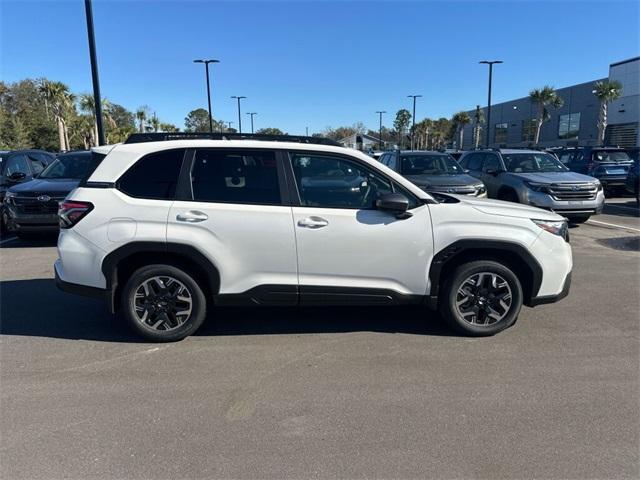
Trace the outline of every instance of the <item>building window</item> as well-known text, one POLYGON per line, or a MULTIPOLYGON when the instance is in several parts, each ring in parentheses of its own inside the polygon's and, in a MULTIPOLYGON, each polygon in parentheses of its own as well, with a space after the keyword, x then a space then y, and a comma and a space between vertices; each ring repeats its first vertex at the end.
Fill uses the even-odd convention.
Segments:
POLYGON ((500 144, 506 143, 507 139, 508 123, 499 123, 495 125, 494 138, 494 142, 500 144))
POLYGON ((559 119, 558 138, 563 139, 578 139, 580 120, 580 113, 573 113, 569 114, 560 115, 559 119))
POLYGON ((522 120, 522 136, 521 138, 523 142, 531 142, 535 141, 535 138, 537 123, 536 119, 529 120, 522 120))

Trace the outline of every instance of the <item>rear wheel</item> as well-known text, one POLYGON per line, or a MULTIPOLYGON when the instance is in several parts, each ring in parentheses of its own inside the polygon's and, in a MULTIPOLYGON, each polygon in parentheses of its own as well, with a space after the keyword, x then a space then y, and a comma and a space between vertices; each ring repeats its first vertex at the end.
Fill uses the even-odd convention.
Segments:
POLYGON ((176 267, 169 265, 150 265, 136 270, 131 276, 124 287, 121 300, 123 315, 133 330, 147 339, 159 342, 167 342, 180 340, 194 333, 203 324, 206 314, 206 299, 202 290, 191 276, 186 272, 176 267))
POLYGON ((521 309, 523 300, 522 288, 519 280, 512 270, 498 262, 487 260, 481 260, 464 264, 456 268, 445 282, 440 303, 440 312, 449 325, 460 333, 472 336, 486 336, 493 335, 514 324, 521 309))

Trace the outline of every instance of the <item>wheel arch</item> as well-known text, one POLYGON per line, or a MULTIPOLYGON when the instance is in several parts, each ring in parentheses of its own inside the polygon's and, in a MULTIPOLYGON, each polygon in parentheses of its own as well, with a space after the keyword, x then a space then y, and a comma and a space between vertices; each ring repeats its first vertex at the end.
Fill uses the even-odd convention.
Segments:
POLYGON ((109 294, 108 304, 111 311, 115 312, 118 304, 121 291, 126 279, 139 267, 155 263, 172 265, 181 268, 190 273, 203 289, 208 300, 218 293, 220 285, 220 276, 218 268, 204 254, 194 247, 185 244, 157 242, 132 242, 111 252, 102 261, 102 271, 106 280, 107 290, 109 294))
POLYGON ((525 247, 519 244, 506 241, 478 239, 466 239, 457 241, 442 249, 434 256, 429 270, 430 290, 428 297, 428 303, 433 309, 437 308, 440 289, 446 278, 458 266, 471 261, 484 259, 497 261, 504 264, 514 271, 522 284, 524 305, 531 305, 532 299, 537 296, 542 280, 543 272, 539 263, 525 247))
POLYGON ((513 194, 520 202, 520 197, 517 191, 513 186, 509 185, 503 185, 499 187, 497 194, 497 198, 500 199, 505 194, 513 194))

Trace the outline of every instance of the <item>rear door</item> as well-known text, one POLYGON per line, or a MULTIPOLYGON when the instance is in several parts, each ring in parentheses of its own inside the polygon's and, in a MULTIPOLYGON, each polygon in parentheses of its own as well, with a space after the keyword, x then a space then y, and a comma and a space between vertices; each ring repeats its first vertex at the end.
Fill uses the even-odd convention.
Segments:
MULTIPOLYGON (((283 290, 295 292, 297 287, 297 259, 291 206, 287 205, 287 197, 282 162, 279 153, 271 150, 223 149, 203 149, 193 150, 180 178, 187 178, 187 185, 181 185, 178 195, 169 212, 167 234, 167 242, 187 243, 202 251, 218 268, 220 275, 220 294, 233 294, 244 293, 256 288, 291 287, 283 290)), ((294 293, 280 303, 296 303, 297 299, 294 293)))
POLYGON ((379 291, 424 295, 427 288, 427 268, 433 253, 433 245, 429 209, 378 171, 350 157, 337 154, 292 152, 289 174, 293 177, 295 189, 293 216, 297 245, 301 303, 339 302, 341 298, 354 302, 385 301, 386 296, 379 291), (375 201, 380 195, 397 191, 411 198, 411 218, 400 219, 374 208, 375 201))

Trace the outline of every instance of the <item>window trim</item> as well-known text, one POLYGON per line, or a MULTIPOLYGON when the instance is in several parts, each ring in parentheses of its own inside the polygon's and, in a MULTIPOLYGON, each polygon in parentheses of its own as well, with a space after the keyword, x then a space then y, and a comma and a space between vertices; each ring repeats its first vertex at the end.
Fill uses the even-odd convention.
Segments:
POLYGON ((310 155, 334 157, 355 163, 365 169, 373 172, 378 175, 391 184, 392 192, 397 193, 401 193, 406 196, 410 202, 415 202, 415 206, 407 210, 412 210, 424 204, 424 201, 381 171, 361 160, 356 157, 349 156, 341 153, 310 150, 290 150, 286 152, 288 159, 285 163, 285 168, 289 185, 289 190, 291 202, 291 206, 303 208, 328 209, 361 211, 362 210, 379 210, 374 207, 368 208, 357 208, 334 206, 312 206, 302 205, 293 167, 293 155, 310 155))
POLYGON ((222 148, 210 147, 188 148, 183 162, 176 191, 176 201, 211 204, 240 205, 269 206, 290 206, 290 195, 284 167, 284 150, 273 149, 269 148, 245 148, 241 147, 237 148, 226 147, 222 148), (210 150, 217 152, 224 153, 253 152, 272 153, 275 159, 278 182, 278 186, 280 197, 280 202, 276 203, 268 203, 217 201, 195 199, 193 189, 191 178, 191 173, 196 159, 197 151, 210 150))

